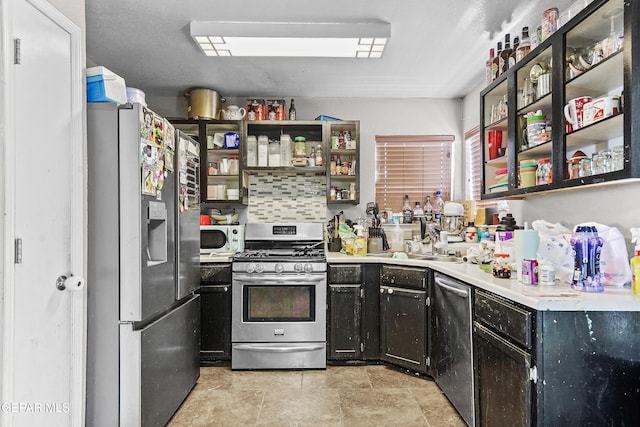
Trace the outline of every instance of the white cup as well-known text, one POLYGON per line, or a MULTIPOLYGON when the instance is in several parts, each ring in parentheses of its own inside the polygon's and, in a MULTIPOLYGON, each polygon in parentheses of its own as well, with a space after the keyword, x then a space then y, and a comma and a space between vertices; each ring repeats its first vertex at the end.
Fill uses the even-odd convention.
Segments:
POLYGON ((584 107, 587 103, 592 101, 592 97, 585 96, 572 99, 565 105, 564 110, 564 114, 569 126, 567 130, 569 132, 579 129, 584 126, 584 107))
POLYGON ((606 96, 592 101, 585 104, 583 108, 583 119, 584 125, 587 125, 611 116, 617 114, 620 110, 620 98, 616 96, 606 96))

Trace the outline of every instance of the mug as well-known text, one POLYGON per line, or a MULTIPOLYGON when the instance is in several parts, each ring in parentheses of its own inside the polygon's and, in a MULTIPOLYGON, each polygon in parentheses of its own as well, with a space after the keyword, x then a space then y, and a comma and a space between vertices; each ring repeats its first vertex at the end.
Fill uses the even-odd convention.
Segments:
POLYGON ((247 113, 247 116, 248 120, 256 120, 256 112, 252 110, 247 113))
POLYGON ((620 112, 620 98, 617 96, 606 96, 592 101, 585 104, 583 110, 584 120, 583 118, 584 125, 587 125, 611 116, 620 112))
POLYGON ((575 98, 567 103, 564 108, 564 113, 567 123, 567 132, 579 129, 584 126, 584 108, 585 104, 592 101, 592 97, 586 96, 575 98))
POLYGON ((489 152, 489 160, 492 160, 498 157, 498 151, 502 146, 502 130, 491 130, 488 132, 489 152))

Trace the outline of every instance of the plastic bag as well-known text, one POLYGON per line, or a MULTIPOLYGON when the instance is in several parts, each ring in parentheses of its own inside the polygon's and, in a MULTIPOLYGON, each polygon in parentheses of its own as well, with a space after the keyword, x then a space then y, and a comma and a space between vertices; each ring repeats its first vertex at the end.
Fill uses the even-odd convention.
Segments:
POLYGON ((600 257, 600 261, 601 283, 606 286, 623 286, 631 282, 632 275, 625 240, 623 235, 617 228, 593 222, 588 222, 575 225, 577 226, 595 226, 599 235, 604 241, 600 257))
POLYGON ((571 283, 574 265, 573 251, 569 239, 571 234, 571 230, 558 223, 554 224, 548 222, 544 220, 537 220, 532 222, 532 228, 538 232, 539 238, 539 245, 537 253, 537 258, 539 262, 543 260, 548 262, 554 267, 555 275, 559 282, 567 284, 571 283))

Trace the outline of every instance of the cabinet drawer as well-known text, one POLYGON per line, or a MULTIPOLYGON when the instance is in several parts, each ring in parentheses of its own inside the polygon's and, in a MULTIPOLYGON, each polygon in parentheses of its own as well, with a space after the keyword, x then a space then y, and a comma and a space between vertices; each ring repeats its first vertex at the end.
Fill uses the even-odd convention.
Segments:
POLYGON ((529 349, 532 347, 532 335, 533 313, 523 309, 504 299, 481 291, 476 291, 474 307, 475 309, 475 318, 479 321, 512 339, 529 349))
POLYGON ((426 273, 425 269, 419 268, 401 267, 395 266, 383 265, 382 267, 381 284, 389 286, 400 286, 409 287, 415 289, 426 289, 426 273))
POLYGON ((358 264, 345 264, 341 265, 328 265, 328 283, 335 284, 345 284, 362 283, 362 265, 358 264))
POLYGON ((212 263, 210 264, 201 264, 200 268, 201 276, 201 285, 231 285, 231 265, 226 263, 212 263))

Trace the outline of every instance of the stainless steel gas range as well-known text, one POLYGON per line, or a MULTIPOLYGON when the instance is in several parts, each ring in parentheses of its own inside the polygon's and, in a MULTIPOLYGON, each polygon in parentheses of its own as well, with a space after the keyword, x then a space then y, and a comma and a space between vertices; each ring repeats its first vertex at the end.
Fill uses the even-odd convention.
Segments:
POLYGON ((311 369, 326 368, 326 307, 327 269, 324 248, 324 225, 320 223, 266 223, 262 224, 247 224, 245 231, 245 251, 234 256, 232 266, 232 369, 311 369))

